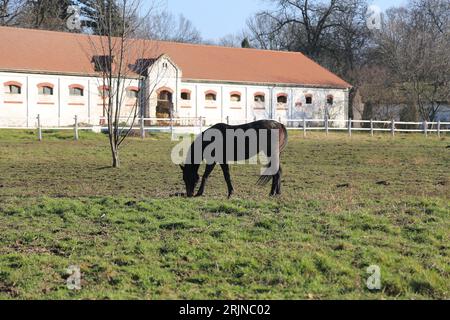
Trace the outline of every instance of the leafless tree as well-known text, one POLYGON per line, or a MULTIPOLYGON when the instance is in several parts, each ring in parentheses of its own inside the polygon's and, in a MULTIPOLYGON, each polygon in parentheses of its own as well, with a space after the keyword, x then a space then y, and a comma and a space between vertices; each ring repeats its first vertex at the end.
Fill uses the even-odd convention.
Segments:
POLYGON ((163 40, 187 43, 199 43, 203 41, 200 33, 195 27, 192 22, 183 16, 184 15, 175 16, 171 13, 166 11, 158 11, 147 17, 138 32, 139 37, 156 40, 163 40))
MULTIPOLYGON (((89 35, 89 45, 86 52, 94 64, 99 75, 99 87, 102 88, 103 106, 107 122, 109 142, 112 156, 112 166, 116 168, 120 167, 119 148, 133 129, 139 115, 143 116, 144 109, 149 104, 151 96, 159 82, 164 75, 162 71, 156 69, 160 66, 155 63, 160 53, 157 42, 134 38, 139 26, 139 18, 144 19, 149 15, 142 16, 140 0, 107 0, 115 1, 121 17, 120 21, 112 20, 112 6, 105 6, 99 5, 96 11, 100 15, 94 18, 103 32, 103 36, 89 35), (133 81, 138 81, 139 98, 135 99, 132 107, 125 105, 127 89, 133 81), (148 78, 150 73, 156 74, 161 78, 154 79, 149 83, 148 78)), ((105 0, 97 0, 102 2, 105 0)))
POLYGON ((450 26, 449 22, 450 6, 445 0, 416 0, 410 2, 408 7, 388 10, 387 21, 382 31, 377 38, 382 61, 390 70, 391 76, 404 91, 418 109, 420 116, 425 120, 434 121, 443 103, 450 101, 450 56, 447 51, 450 46, 450 26))
POLYGON ((37 29, 41 29, 59 31, 67 31, 66 22, 68 15, 67 9, 72 4, 72 0, 26 0, 21 3, 20 11, 15 20, 15 24, 21 27, 37 29))
POLYGON ((23 7, 26 0, 0 0, 0 25, 3 26, 10 26, 15 25, 17 24, 17 20, 23 12, 23 7))

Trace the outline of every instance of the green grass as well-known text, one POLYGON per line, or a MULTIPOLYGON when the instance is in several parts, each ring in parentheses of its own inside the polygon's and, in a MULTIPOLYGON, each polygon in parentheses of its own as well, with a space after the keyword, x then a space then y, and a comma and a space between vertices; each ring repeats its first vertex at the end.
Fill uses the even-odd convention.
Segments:
POLYGON ((184 199, 173 195, 184 190, 179 168, 170 161, 171 142, 165 134, 153 135, 145 140, 129 138, 121 153, 122 169, 109 169, 110 158, 106 136, 82 131, 80 142, 73 141, 73 132, 44 132, 44 142, 37 142, 34 131, 0 131, 0 299, 180 299, 353 299, 450 299, 450 139, 415 135, 400 135, 393 139, 387 135, 371 137, 357 134, 350 139, 343 134, 311 134, 305 140, 298 133, 291 133, 288 149, 282 159, 284 169, 283 194, 280 198, 268 198, 269 189, 255 186, 260 168, 253 166, 232 166, 232 177, 237 192, 231 201, 226 199, 226 186, 219 169, 212 174, 204 199, 184 199), (81 266, 83 288, 79 291, 67 290, 66 269, 71 265, 81 266), (380 265, 382 275, 382 291, 371 291, 366 288, 367 268, 371 265, 380 265))

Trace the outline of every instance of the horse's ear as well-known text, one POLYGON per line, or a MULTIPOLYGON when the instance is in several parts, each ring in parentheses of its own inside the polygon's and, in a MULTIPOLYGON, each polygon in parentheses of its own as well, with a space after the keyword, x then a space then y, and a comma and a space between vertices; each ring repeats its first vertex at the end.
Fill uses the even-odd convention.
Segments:
POLYGON ((184 166, 180 164, 181 165, 179 165, 182 171, 184 171, 184 166))

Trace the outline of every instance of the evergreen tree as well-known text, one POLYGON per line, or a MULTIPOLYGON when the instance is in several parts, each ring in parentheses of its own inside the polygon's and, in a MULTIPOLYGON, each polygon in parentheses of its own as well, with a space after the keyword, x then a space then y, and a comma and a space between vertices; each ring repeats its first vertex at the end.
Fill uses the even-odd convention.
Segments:
POLYGON ((248 38, 244 38, 242 42, 241 43, 241 47, 244 48, 251 48, 250 42, 249 42, 248 38))
POLYGON ((123 28, 122 24, 123 24, 120 5, 114 0, 77 0, 77 4, 80 6, 81 10, 82 27, 86 30, 96 35, 105 35, 110 34, 113 36, 119 36, 123 28))

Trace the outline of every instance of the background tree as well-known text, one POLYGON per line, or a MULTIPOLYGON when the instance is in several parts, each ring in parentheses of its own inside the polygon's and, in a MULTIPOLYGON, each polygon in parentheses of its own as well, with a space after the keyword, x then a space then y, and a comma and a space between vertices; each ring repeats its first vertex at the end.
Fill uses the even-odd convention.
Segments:
POLYGON ((26 1, 27 0, 0 0, 0 26, 12 26, 17 25, 18 19, 23 12, 23 7, 26 1))
POLYGON ((450 44, 450 3, 442 0, 418 0, 410 2, 408 8, 392 9, 388 11, 386 24, 382 31, 376 37, 381 62, 389 69, 391 77, 399 87, 401 87, 408 99, 412 103, 411 112, 418 112, 423 120, 434 121, 442 105, 450 100, 450 55, 448 51, 450 44))
POLYGON ((186 18, 181 14, 177 17, 166 11, 158 11, 148 16, 143 22, 139 31, 139 37, 144 38, 158 40, 162 40, 186 43, 202 43, 202 38, 200 32, 195 27, 191 21, 186 18))
POLYGON ((20 10, 15 19, 15 25, 26 28, 41 29, 57 31, 67 31, 66 19, 67 19, 69 15, 67 11, 68 7, 74 3, 72 0, 28 0, 23 2, 20 10))

